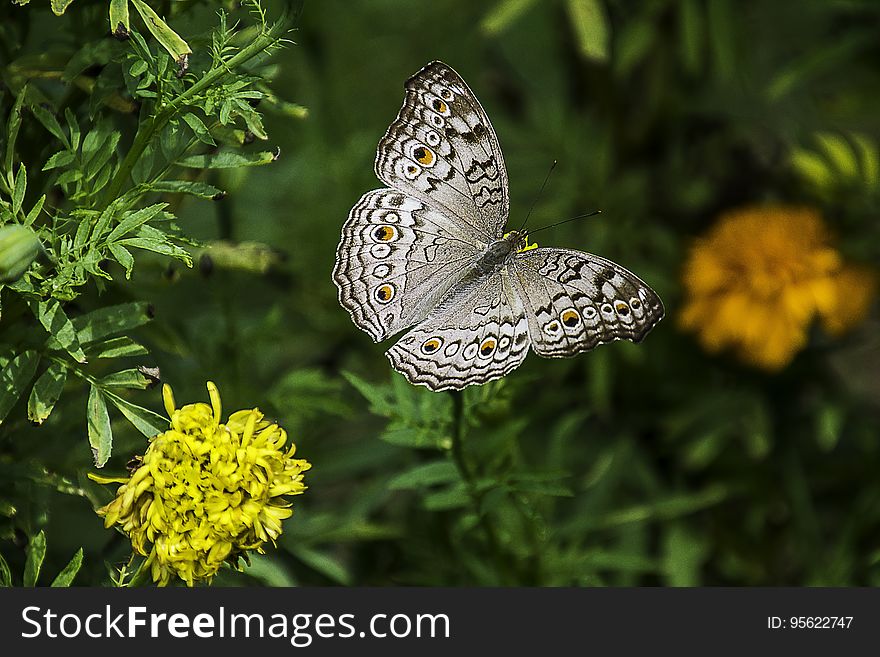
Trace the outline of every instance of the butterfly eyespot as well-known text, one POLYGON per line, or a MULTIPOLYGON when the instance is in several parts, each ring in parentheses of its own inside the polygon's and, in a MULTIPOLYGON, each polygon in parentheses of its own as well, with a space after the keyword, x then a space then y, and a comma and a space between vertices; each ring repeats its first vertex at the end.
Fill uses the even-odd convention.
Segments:
POLYGON ((598 314, 596 309, 591 306, 587 306, 583 311, 583 315, 586 320, 589 321, 593 320, 598 314))
POLYGON ((615 302, 615 308, 618 314, 622 316, 627 316, 630 312, 630 308, 626 303, 622 301, 615 302))
POLYGON ((494 352, 496 348, 497 344, 496 340, 493 338, 486 338, 480 345, 479 350, 480 356, 487 358, 491 356, 494 352))
POLYGON ((372 272, 373 276, 381 279, 387 277, 391 272, 391 267, 387 264, 382 263, 378 265, 374 268, 372 272))
POLYGON ((466 359, 471 359, 475 357, 479 351, 479 347, 477 343, 472 343, 467 346, 464 351, 463 354, 466 359))
POLYGON ((554 320, 548 323, 543 327, 545 332, 552 336, 554 336, 558 334, 560 330, 560 326, 558 322, 554 320))
POLYGON ((383 221, 387 223, 397 223, 400 218, 396 212, 390 211, 386 212, 382 218, 383 221))
POLYGON ((436 111, 444 115, 448 113, 448 106, 443 101, 436 97, 432 102, 431 107, 436 111))
POLYGON ((576 310, 572 309, 566 309, 561 315, 561 319, 563 324, 567 327, 572 328, 577 326, 580 322, 580 316, 576 310))
POLYGON ((453 93, 448 89, 444 88, 440 90, 440 95, 444 100, 449 101, 451 101, 454 97, 453 93))
POLYGON ((430 149, 424 146, 419 146, 413 150, 413 158, 420 164, 426 166, 431 166, 435 160, 435 155, 430 149))
POLYGON ((389 244, 385 243, 375 244, 371 247, 370 252, 372 256, 378 259, 382 259, 387 257, 392 253, 392 248, 389 244))
POLYGON ((422 344, 421 348, 422 352, 428 355, 432 354, 438 350, 442 346, 443 342, 442 338, 436 337, 432 337, 427 340, 422 344))
POLYGON ((387 225, 383 225, 373 229, 372 235, 375 240, 382 242, 390 242, 396 239, 398 235, 397 231, 393 226, 387 225))
POLYGON ((413 163, 408 164, 404 165, 403 170, 406 177, 411 180, 415 179, 421 171, 421 169, 413 163))
POLYGON ((440 144, 441 138, 439 134, 434 131, 428 131, 426 134, 426 140, 428 144, 435 147, 440 144))
POLYGON ((629 301, 631 307, 635 310, 637 310, 641 308, 641 303, 638 299, 634 298, 629 301))
POLYGON ((601 306, 601 312, 606 315, 613 314, 614 310, 610 303, 606 303, 601 306))
POLYGON ((447 357, 452 357, 456 355, 460 349, 460 343, 458 342, 451 343, 445 348, 444 353, 447 357))
POLYGON ((438 128, 443 128, 445 124, 444 119, 440 116, 431 112, 429 115, 429 119, 432 124, 433 125, 438 128))
POLYGON ((391 283, 387 283, 377 288, 375 292, 375 299, 381 303, 389 303, 393 298, 395 294, 395 288, 391 283))

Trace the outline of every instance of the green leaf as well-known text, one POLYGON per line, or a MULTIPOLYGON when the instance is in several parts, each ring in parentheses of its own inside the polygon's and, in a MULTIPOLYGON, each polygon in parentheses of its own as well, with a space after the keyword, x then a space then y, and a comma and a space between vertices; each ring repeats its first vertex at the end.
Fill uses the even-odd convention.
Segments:
POLYGON ((67 377, 67 370, 60 364, 53 362, 48 368, 37 380, 31 392, 28 402, 28 418, 37 424, 41 424, 48 418, 61 394, 67 377))
POLYGON ((423 504, 426 509, 432 511, 448 510, 468 506, 470 499, 467 489, 462 483, 443 490, 427 494, 423 499, 423 504))
POLYGON ((30 302, 30 306, 36 317, 51 336, 48 345, 52 348, 64 348, 77 362, 86 363, 86 357, 81 348, 74 325, 68 318, 57 300, 51 299, 46 301, 30 302))
POLYGON ((46 199, 46 195, 42 195, 37 201, 27 215, 24 222, 24 226, 31 226, 38 217, 44 205, 46 199))
POLYGON ((216 143, 211 135, 209 130, 202 120, 196 115, 192 113, 183 114, 183 119, 193 131, 198 139, 204 143, 212 146, 216 146, 216 143))
POLYGON ((112 447, 112 431, 106 403, 103 393, 96 385, 91 385, 89 394, 87 412, 87 423, 89 442, 92 450, 95 466, 99 468, 103 467, 111 455, 112 447))
POLYGON ((0 283, 16 281, 28 270, 41 251, 42 247, 38 237, 30 228, 16 224, 0 226, 0 283))
POLYGON ((45 534, 42 530, 36 535, 30 538, 26 551, 27 555, 25 565, 23 579, 23 586, 28 587, 32 587, 36 586, 40 571, 45 557, 46 549, 46 541, 45 534))
POLYGON ((129 421, 136 428, 147 438, 151 438, 168 429, 169 420, 147 409, 134 404, 126 400, 111 392, 107 392, 106 397, 129 421))
POLYGON ((73 151, 63 150, 52 155, 45 164, 42 169, 44 171, 67 166, 73 162, 76 156, 76 155, 73 151))
POLYGON ((128 0, 111 0, 109 10, 110 31, 118 39, 126 38, 130 32, 130 21, 128 4, 128 0))
POLYGON ((126 212, 119 223, 106 238, 106 242, 113 242, 132 232, 153 218, 167 207, 168 203, 158 203, 133 212, 126 212))
POLYGON ((121 240, 117 243, 125 246, 145 250, 172 257, 182 261, 190 267, 192 266, 192 258, 188 251, 172 243, 165 237, 148 236, 134 237, 121 240))
POLYGON ((490 35, 496 35, 503 31, 523 14, 529 8, 536 3, 536 0, 500 0, 484 18, 481 22, 481 29, 486 33, 490 35))
POLYGON ((30 107, 31 111, 41 124, 69 150, 71 146, 68 139, 55 116, 48 110, 41 105, 33 103, 30 107))
POLYGON ((351 582, 351 578, 348 572, 338 559, 324 553, 302 546, 297 546, 291 550, 294 555, 309 567, 336 583, 348 586, 351 582))
POLYGON ((582 55, 595 61, 604 62, 608 60, 608 47, 610 30, 605 10, 600 0, 568 0, 568 9, 582 55))
POLYGON ((145 376, 136 368, 132 368, 112 373, 100 379, 100 384, 102 388, 146 389, 153 381, 145 376))
POLYGON ((7 363, 0 371, 0 425, 23 393, 27 385, 32 379, 36 372, 40 358, 36 351, 26 351, 7 363))
POLYGON ((18 173, 15 178, 12 200, 12 211, 13 215, 17 215, 21 210, 26 190, 27 182, 26 168, 23 162, 19 166, 18 173))
POLYGON ((51 583, 51 587, 69 587, 82 566, 83 556, 83 551, 81 547, 75 554, 70 561, 55 578, 51 583))
POLYGON ((126 279, 130 279, 134 263, 134 259, 130 252, 124 247, 115 243, 111 243, 107 245, 110 252, 113 257, 125 270, 126 279))
POLYGON ((226 193, 210 184, 198 181, 172 180, 160 181, 151 185, 151 191, 166 193, 183 193, 210 200, 218 200, 224 197, 226 193))
POLYGON ((14 168, 13 166, 16 142, 22 119, 22 108, 28 89, 26 84, 21 89, 9 116, 6 133, 6 148, 4 162, 4 170, 7 172, 12 172, 14 168))
POLYGON ((685 69, 691 73, 697 73, 702 69, 704 43, 703 36, 703 25, 700 6, 697 0, 683 0, 679 3, 680 33, 680 54, 685 69))
POLYGON ((457 468, 451 460, 445 459, 416 466, 394 477, 388 484, 388 488, 393 490, 426 488, 430 486, 442 483, 450 483, 460 481, 461 477, 457 468))
POLYGON ((13 586, 12 576, 11 571, 5 559, 0 553, 0 587, 4 588, 8 588, 13 586))
POLYGON ((63 15, 68 6, 72 4, 73 0, 50 0, 50 4, 52 12, 57 16, 63 15))
POLYGON ((172 57, 181 69, 185 69, 187 57, 192 51, 186 42, 164 22, 152 8, 141 0, 131 0, 149 30, 153 35, 172 57))
POLYGON ((820 132, 815 135, 816 140, 828 159, 834 166, 839 174, 844 178, 849 179, 856 179, 859 175, 859 166, 855 152, 848 142, 842 136, 827 132, 820 132))
POLYGON ((860 156, 860 163, 863 174, 863 178, 868 185, 873 186, 880 184, 880 153, 876 143, 866 136, 861 134, 853 134, 851 137, 860 156))
POLYGON ((82 344, 89 344, 109 336, 131 330, 145 324, 151 320, 150 305, 145 302, 133 302, 98 309, 74 319, 73 324, 76 330, 78 338, 82 344))
POLYGON ((182 159, 176 163, 184 167, 204 169, 213 169, 232 168, 267 165, 278 159, 279 150, 273 152, 265 151, 254 153, 240 153, 227 151, 211 154, 203 154, 190 156, 182 159))
POLYGON ((149 353, 147 349, 126 336, 121 336, 88 346, 88 357, 91 359, 131 357, 145 355, 149 353))

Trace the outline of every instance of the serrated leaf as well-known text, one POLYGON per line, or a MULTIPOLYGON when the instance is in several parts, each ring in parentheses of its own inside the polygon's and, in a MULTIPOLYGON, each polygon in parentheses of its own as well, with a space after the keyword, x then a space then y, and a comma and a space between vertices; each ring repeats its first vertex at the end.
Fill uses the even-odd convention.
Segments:
POLYGON ((608 60, 608 45, 610 38, 610 30, 605 9, 600 0, 568 0, 568 8, 572 23, 582 55, 595 61, 604 62, 608 60))
POLYGON ((183 119, 193 131, 197 138, 204 143, 213 146, 217 145, 216 144, 207 127, 201 119, 196 115, 192 113, 183 114, 183 119))
POLYGON ((57 300, 51 299, 46 301, 30 302, 31 308, 37 318, 51 336, 48 343, 51 348, 61 348, 68 352, 77 362, 86 363, 86 357, 80 345, 75 327, 64 312, 57 300))
POLYGON ((40 358, 36 351, 26 351, 7 363, 0 371, 0 425, 23 393, 35 374, 40 358))
POLYGON ((179 160, 177 164, 184 167, 204 169, 217 169, 267 165, 275 161, 278 157, 278 151, 273 152, 265 151, 254 153, 239 153, 228 151, 223 151, 218 153, 194 155, 179 160))
POLYGON ((24 587, 32 587, 36 586, 42 565, 45 558, 46 548, 46 541, 45 534, 42 530, 36 535, 30 538, 26 551, 27 555, 24 569, 23 580, 24 587))
POLYGON ((457 468, 451 460, 446 459, 418 465, 396 476, 389 481, 388 488, 393 490, 426 488, 433 485, 460 481, 461 477, 457 468))
POLYGON ((87 423, 89 443, 91 447, 95 465, 99 468, 103 467, 111 455, 112 447, 112 431, 106 403, 103 393, 97 386, 91 385, 87 409, 87 423))
POLYGON ((147 302, 134 302, 101 308, 76 318, 72 321, 81 344, 89 344, 114 334, 125 332, 143 325, 151 320, 149 306, 147 302))
POLYGON ((31 392, 28 402, 28 418, 33 422, 40 424, 48 418, 61 394, 67 377, 67 369, 53 361, 48 368, 37 380, 31 392))
POLYGON ((168 429, 169 424, 169 420, 148 409, 141 407, 126 400, 113 393, 109 392, 106 395, 107 399, 127 418, 129 422, 145 436, 151 438, 168 429))
POLYGON ((120 240, 118 243, 125 246, 145 250, 172 257, 182 261, 190 267, 192 266, 192 258, 188 251, 170 242, 167 238, 147 237, 133 237, 120 240))
POLYGON ((134 259, 130 252, 124 247, 115 243, 111 243, 107 245, 109 250, 113 257, 125 270, 126 279, 130 279, 134 264, 134 259))
POLYGON ((126 38, 130 32, 130 21, 128 4, 128 0, 111 0, 109 10, 110 31, 118 39, 126 38))
POLYGON ((75 152, 65 150, 53 154, 47 161, 41 170, 46 171, 61 167, 66 167, 74 161, 75 157, 75 152))
POLYGON ((53 13, 57 16, 63 15, 66 10, 73 1, 74 0, 50 0, 50 6, 53 13))
POLYGON ((168 180, 155 183, 151 185, 151 191, 166 193, 183 193, 210 200, 218 200, 225 196, 225 192, 210 184, 198 181, 174 180, 168 180))
POLYGON ((102 388, 146 389, 153 381, 145 376, 136 368, 132 368, 112 373, 102 378, 99 382, 102 388))
POLYGON ((110 233, 105 240, 108 242, 113 242, 134 231, 153 218, 167 207, 168 203, 158 203, 133 212, 126 212, 123 216, 119 223, 110 233))
POLYGON ((70 143, 67 137, 64 133, 56 117, 48 110, 39 104, 35 104, 30 107, 33 114, 44 127, 64 145, 66 149, 70 149, 70 143))
POLYGON ((89 359, 101 359, 131 357, 145 355, 149 353, 145 347, 137 343, 127 336, 121 336, 88 346, 88 355, 89 359))
POLYGON ((164 22, 152 8, 141 0, 131 0, 149 30, 180 67, 185 68, 186 58, 192 51, 186 42, 164 22))
POLYGON ((69 587, 82 566, 83 556, 83 551, 81 547, 75 554, 70 561, 55 578, 51 583, 51 587, 69 587))
POLYGON ((12 198, 12 211, 13 215, 17 215, 21 210, 26 190, 27 182, 27 175, 24 163, 19 164, 18 174, 15 177, 15 181, 12 198))

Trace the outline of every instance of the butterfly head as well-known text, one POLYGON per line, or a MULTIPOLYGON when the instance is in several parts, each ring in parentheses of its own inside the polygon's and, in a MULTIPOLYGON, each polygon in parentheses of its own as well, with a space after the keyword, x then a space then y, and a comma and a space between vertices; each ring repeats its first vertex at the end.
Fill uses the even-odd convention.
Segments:
POLYGON ((529 244, 529 236, 527 231, 514 230, 504 234, 503 239, 509 242, 515 251, 519 253, 531 250, 538 247, 537 243, 529 244))

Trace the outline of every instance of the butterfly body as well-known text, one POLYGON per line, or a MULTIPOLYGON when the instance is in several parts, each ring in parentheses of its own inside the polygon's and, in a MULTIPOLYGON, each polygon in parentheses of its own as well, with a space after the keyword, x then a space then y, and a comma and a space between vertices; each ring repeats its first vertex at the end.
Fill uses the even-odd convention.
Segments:
POLYGON ((616 339, 640 341, 663 316, 663 305, 656 293, 629 271, 602 257, 567 249, 539 248, 527 245, 527 231, 504 232, 509 207, 507 176, 498 140, 484 111, 461 77, 445 64, 432 62, 407 81, 403 108, 379 144, 375 168, 378 177, 390 187, 367 192, 352 209, 342 231, 333 274, 341 302, 357 325, 378 341, 411 328, 386 354, 394 367, 414 383, 438 390, 461 388, 499 378, 521 364, 530 349, 546 357, 569 357, 616 339))

